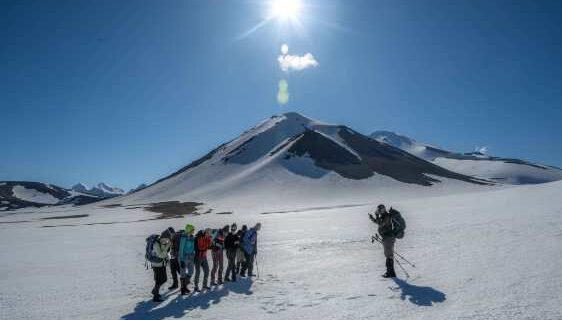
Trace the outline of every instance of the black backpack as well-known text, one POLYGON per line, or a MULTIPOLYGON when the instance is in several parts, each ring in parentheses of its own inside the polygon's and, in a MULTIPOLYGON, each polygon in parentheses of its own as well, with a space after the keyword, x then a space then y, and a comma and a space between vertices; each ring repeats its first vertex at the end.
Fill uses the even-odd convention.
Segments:
POLYGON ((392 231, 396 239, 402 239, 404 236, 406 227, 406 223, 400 212, 392 208, 390 208, 389 212, 391 216, 392 227, 392 231))
POLYGON ((147 262, 148 261, 152 263, 159 263, 163 262, 164 259, 158 257, 154 254, 153 249, 155 243, 159 241, 159 235, 155 234, 153 234, 146 238, 145 258, 147 262))

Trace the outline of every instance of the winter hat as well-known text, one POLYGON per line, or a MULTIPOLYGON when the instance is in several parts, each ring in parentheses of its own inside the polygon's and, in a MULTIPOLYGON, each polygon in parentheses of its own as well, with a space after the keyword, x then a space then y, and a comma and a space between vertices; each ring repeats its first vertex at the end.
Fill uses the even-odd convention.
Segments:
POLYGON ((166 230, 162 232, 160 238, 163 239, 169 239, 167 240, 171 239, 171 235, 169 230, 167 228, 166 230))
POLYGON ((194 230, 194 226, 190 224, 186 224, 185 226, 185 230, 187 234, 189 234, 194 230))
POLYGON ((237 225, 238 224, 234 223, 230 226, 231 231, 236 231, 237 229, 237 225))
POLYGON ((385 209, 385 205, 383 204, 379 204, 377 207, 377 209, 381 210, 384 209, 385 209))
POLYGON ((257 232, 258 231, 261 229, 261 223, 258 222, 255 226, 254 228, 257 232))
POLYGON ((168 227, 168 229, 167 229, 170 233, 171 235, 175 234, 175 231, 173 227, 168 227))

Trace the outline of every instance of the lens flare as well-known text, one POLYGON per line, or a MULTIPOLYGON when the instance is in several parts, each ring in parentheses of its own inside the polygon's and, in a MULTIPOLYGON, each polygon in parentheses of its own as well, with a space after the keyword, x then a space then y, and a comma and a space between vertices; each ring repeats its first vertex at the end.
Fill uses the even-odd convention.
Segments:
POLYGON ((297 0, 273 0, 271 3, 270 13, 272 17, 274 17, 281 21, 293 21, 297 20, 302 6, 301 1, 297 0))
POLYGON ((288 82, 283 79, 279 81, 278 85, 278 89, 277 100, 279 105, 284 105, 288 103, 289 97, 288 86, 288 82))

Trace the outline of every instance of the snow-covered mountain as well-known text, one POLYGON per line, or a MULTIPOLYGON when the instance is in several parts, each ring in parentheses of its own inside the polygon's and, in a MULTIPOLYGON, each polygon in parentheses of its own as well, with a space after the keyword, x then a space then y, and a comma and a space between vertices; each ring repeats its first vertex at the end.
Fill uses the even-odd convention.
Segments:
POLYGON ((98 197, 106 198, 110 198, 118 196, 125 194, 124 190, 119 188, 110 186, 105 183, 99 183, 95 186, 91 188, 82 183, 78 183, 71 188, 72 190, 86 194, 98 197))
POLYGON ((199 159, 170 175, 141 190, 115 200, 121 203, 132 203, 177 200, 203 201, 230 198, 240 201, 245 197, 259 197, 264 201, 281 201, 297 197, 317 197, 325 201, 338 192, 340 197, 346 194, 363 195, 372 194, 378 188, 409 188, 434 186, 446 181, 461 185, 480 186, 489 183, 450 171, 412 155, 398 148, 372 139, 342 125, 332 125, 316 121, 296 113, 286 113, 265 120, 233 140, 218 147, 199 159))
POLYGON ((39 207, 51 205, 70 204, 81 205, 103 200, 104 198, 86 194, 72 190, 67 189, 54 185, 37 182, 21 181, 2 181, 0 184, 0 210, 9 210, 30 207, 39 207))
POLYGON ((424 143, 418 142, 405 136, 388 131, 376 131, 371 134, 371 137, 378 141, 401 149, 411 154, 426 160, 447 169, 461 174, 506 184, 532 184, 549 182, 562 180, 562 170, 558 168, 529 162, 523 160, 490 156, 478 151, 466 153, 453 152, 441 149, 424 143))
POLYGON ((128 194, 138 191, 147 187, 147 184, 143 183, 142 183, 137 186, 137 187, 131 189, 126 193, 128 194))

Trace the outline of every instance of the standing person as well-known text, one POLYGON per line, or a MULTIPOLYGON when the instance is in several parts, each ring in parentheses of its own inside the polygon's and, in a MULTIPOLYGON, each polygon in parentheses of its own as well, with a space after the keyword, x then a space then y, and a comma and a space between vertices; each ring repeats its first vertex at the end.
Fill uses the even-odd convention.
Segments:
POLYGON ((257 232, 261 229, 261 225, 262 224, 258 223, 245 233, 241 241, 241 246, 244 252, 245 259, 245 263, 243 267, 241 273, 244 277, 247 269, 248 272, 248 277, 256 276, 253 273, 253 266, 255 255, 257 251, 257 232))
MULTIPOLYGON (((239 245, 237 250, 236 257, 236 273, 242 275, 241 272, 245 263, 245 259, 244 252, 241 246, 239 245)), ((247 230, 247 226, 243 225, 241 229, 242 230, 239 230, 237 234, 240 241, 241 242, 247 230)))
POLYGON ((396 240, 395 235, 393 230, 391 214, 387 211, 385 206, 383 204, 379 204, 374 218, 372 214, 369 214, 369 218, 378 225, 378 233, 381 237, 384 251, 384 254, 386 258, 386 266, 387 270, 385 274, 381 275, 385 278, 393 278, 397 276, 394 269, 394 245, 396 240))
POLYGON ((171 240, 170 258, 169 262, 170 270, 173 282, 171 286, 167 289, 172 290, 178 288, 178 275, 180 272, 180 267, 178 259, 179 244, 179 240, 178 235, 172 227, 170 227, 166 230, 168 230, 171 237, 170 242, 171 240))
POLYGON ((225 281, 231 281, 236 282, 236 256, 239 245, 240 240, 237 234, 237 227, 236 223, 233 223, 230 228, 230 231, 226 237, 224 242, 224 246, 226 251, 227 260, 228 262, 225 277, 225 281))
MULTIPOLYGON (((213 266, 211 270, 211 285, 216 286, 215 278, 218 282, 218 286, 223 284, 222 278, 224 261, 223 257, 224 255, 223 251, 224 245, 224 233, 225 233, 224 229, 217 229, 213 230, 212 234, 211 255, 212 253, 213 266)), ((228 231, 228 226, 226 226, 226 231, 228 231)))
POLYGON ((179 262, 181 269, 180 275, 181 287, 180 291, 181 295, 187 295, 190 291, 188 288, 191 278, 193 274, 195 254, 195 247, 194 226, 190 224, 186 224, 184 233, 180 234, 179 241, 179 253, 178 251, 179 262))
POLYGON ((153 270, 154 276, 154 280, 155 284, 152 291, 154 303, 163 301, 159 292, 161 285, 167 281, 166 268, 166 263, 168 256, 168 251, 170 248, 170 234, 168 230, 165 230, 160 236, 159 238, 155 239, 152 245, 151 256, 152 254, 151 262, 151 266, 153 270))
POLYGON ((199 288, 199 282, 200 272, 202 268, 204 273, 202 288, 205 290, 211 289, 208 286, 209 266, 207 258, 207 250, 211 247, 211 242, 210 229, 208 228, 203 231, 199 231, 195 240, 196 251, 195 266, 196 270, 195 272, 194 291, 198 292, 202 291, 199 288))

